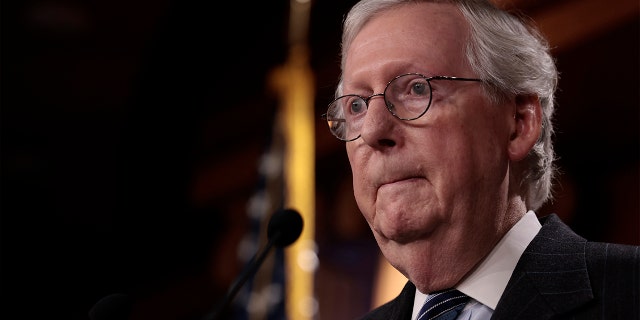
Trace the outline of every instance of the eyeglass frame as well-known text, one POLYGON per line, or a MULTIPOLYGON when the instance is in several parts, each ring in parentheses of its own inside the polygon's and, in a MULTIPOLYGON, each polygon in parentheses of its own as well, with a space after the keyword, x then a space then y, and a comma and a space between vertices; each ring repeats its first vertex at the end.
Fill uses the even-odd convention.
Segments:
MULTIPOLYGON (((382 93, 376 93, 366 97, 356 94, 348 94, 342 95, 332 100, 327 107, 328 108, 338 100, 347 97, 356 97, 364 101, 368 112, 369 102, 373 97, 382 96, 385 103, 385 108, 395 117, 400 120, 409 121, 415 120, 423 116, 428 110, 430 108, 433 96, 432 93, 433 91, 431 83, 432 80, 463 81, 483 82, 482 79, 451 76, 434 76, 428 77, 420 73, 406 73, 395 76, 385 86, 385 88, 382 93), (411 75, 419 76, 427 82, 429 89, 429 101, 427 105, 421 113, 415 117, 411 118, 400 118, 395 112, 390 109, 394 106, 391 106, 387 103, 386 92, 392 82, 402 77, 411 75)), ((361 137, 361 132, 354 139, 342 139, 336 135, 329 124, 330 132, 338 139, 345 142, 348 142, 356 140, 361 137)), ((337 121, 346 122, 346 119, 328 120, 328 112, 321 115, 321 118, 326 121, 337 121)))

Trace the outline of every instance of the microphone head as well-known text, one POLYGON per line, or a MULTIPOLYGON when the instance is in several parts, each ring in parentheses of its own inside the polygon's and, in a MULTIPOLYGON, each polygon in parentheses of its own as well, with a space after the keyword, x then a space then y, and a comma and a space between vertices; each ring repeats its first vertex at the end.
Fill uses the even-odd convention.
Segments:
POLYGON ((300 214, 296 210, 290 209, 284 209, 276 212, 271 218, 269 222, 267 231, 268 239, 273 242, 274 245, 278 247, 285 247, 291 244, 297 240, 301 233, 303 228, 303 220, 300 214))

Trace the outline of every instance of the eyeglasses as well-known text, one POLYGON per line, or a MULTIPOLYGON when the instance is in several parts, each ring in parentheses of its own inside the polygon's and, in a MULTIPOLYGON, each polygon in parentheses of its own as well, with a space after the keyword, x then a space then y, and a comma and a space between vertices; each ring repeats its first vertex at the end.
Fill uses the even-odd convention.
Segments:
POLYGON ((416 120, 426 113, 432 102, 432 88, 431 81, 436 80, 459 81, 471 81, 482 82, 478 79, 444 76, 437 76, 427 77, 418 73, 408 73, 397 76, 388 82, 383 92, 364 97, 356 94, 349 94, 338 97, 329 104, 327 112, 321 116, 327 121, 331 133, 342 141, 352 141, 360 138, 362 126, 369 106, 369 101, 373 98, 379 96, 383 97, 387 110, 395 117, 402 120, 416 120))

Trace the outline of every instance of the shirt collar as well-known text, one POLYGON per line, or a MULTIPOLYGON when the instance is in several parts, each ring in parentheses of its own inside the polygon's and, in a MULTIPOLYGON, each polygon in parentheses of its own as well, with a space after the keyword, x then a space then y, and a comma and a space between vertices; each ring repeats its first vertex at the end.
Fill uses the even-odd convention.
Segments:
POLYGON ((519 259, 528 245, 539 231, 541 227, 536 215, 533 211, 528 211, 505 235, 476 269, 457 286, 458 290, 494 310, 514 270, 519 259))
MULTIPOLYGON (((473 299, 494 310, 503 292, 520 257, 528 245, 539 231, 541 227, 536 215, 533 211, 528 211, 505 235, 475 270, 459 284, 456 288, 473 299)), ((416 289, 414 300, 413 313, 413 320, 428 296, 416 289)))

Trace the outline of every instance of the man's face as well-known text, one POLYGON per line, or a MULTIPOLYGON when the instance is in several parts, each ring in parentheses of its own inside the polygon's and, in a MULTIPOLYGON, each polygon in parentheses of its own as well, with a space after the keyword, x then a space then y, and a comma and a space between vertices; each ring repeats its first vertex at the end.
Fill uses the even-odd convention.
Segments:
MULTIPOLYGON (((491 249, 501 236, 507 199, 509 162, 507 148, 513 126, 514 109, 506 105, 491 104, 479 82, 434 80, 433 84, 433 100, 427 113, 418 119, 411 121, 398 120, 387 110, 381 97, 371 98, 360 138, 345 144, 353 173, 354 193, 359 207, 371 228, 382 251, 390 262, 422 290, 439 287, 429 269, 439 267, 457 274, 460 270, 469 270, 491 249)), ((369 21, 354 40, 348 51, 344 73, 344 93, 365 96, 383 92, 386 84, 395 76, 414 71, 431 77, 437 75, 476 78, 464 55, 468 34, 466 21, 454 6, 446 4, 423 3, 409 5, 383 13, 369 21)), ((439 273, 440 281, 453 281, 439 273)))

